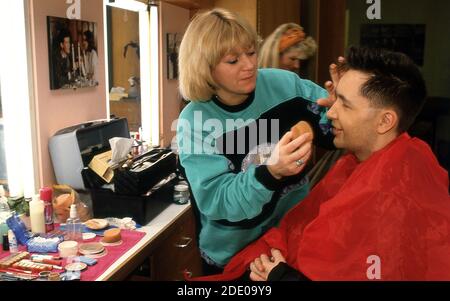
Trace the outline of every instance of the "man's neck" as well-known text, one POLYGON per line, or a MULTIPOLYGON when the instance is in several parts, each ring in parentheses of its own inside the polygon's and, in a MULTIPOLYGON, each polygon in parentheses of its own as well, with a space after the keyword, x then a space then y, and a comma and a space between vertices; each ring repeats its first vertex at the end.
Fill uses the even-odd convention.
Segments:
POLYGON ((362 162, 366 160, 372 156, 372 154, 384 148, 398 137, 400 134, 395 131, 391 131, 389 132, 378 136, 375 142, 369 148, 359 151, 355 152, 354 154, 358 160, 358 161, 362 162))

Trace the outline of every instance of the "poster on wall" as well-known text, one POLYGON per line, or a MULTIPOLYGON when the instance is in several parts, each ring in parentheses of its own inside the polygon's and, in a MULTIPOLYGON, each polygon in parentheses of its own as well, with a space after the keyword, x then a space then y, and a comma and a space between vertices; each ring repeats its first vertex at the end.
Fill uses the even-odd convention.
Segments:
POLYGON ((48 16, 47 20, 49 59, 50 81, 50 90, 65 89, 72 89, 98 86, 98 77, 97 24, 92 22, 48 16))

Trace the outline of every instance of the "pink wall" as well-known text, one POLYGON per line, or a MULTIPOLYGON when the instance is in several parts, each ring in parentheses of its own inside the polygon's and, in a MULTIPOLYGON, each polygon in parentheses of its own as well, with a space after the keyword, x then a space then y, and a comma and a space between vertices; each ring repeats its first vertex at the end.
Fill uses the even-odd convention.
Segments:
MULTIPOLYGON (((107 117, 107 110, 105 79, 105 58, 104 54, 105 48, 104 38, 103 5, 101 0, 81 0, 81 19, 97 23, 98 29, 99 87, 74 90, 50 90, 46 16, 66 17, 66 11, 69 5, 63 0, 31 0, 31 12, 32 40, 34 83, 36 125, 38 149, 39 179, 39 185, 50 185, 55 183, 55 179, 48 149, 48 140, 59 129, 83 122, 107 117)), ((160 6, 161 26, 161 44, 162 48, 161 54, 161 121, 160 125, 162 142, 163 147, 169 145, 175 133, 171 129, 172 121, 178 118, 181 100, 178 91, 178 80, 167 80, 166 37, 166 33, 171 32, 183 33, 189 22, 189 10, 162 2, 160 6)))
POLYGON ((181 97, 178 91, 178 80, 167 80, 167 60, 166 37, 166 33, 184 33, 190 21, 189 10, 163 2, 160 2, 161 29, 160 32, 160 44, 162 48, 161 55, 161 98, 161 125, 160 123, 162 145, 166 146, 170 145, 171 141, 175 134, 171 129, 172 122, 177 119, 180 112, 181 97))
POLYGON ((35 110, 36 116, 39 168, 39 185, 50 185, 55 183, 55 179, 48 149, 48 140, 59 129, 72 125, 91 120, 106 118, 107 114, 106 109, 105 66, 103 27, 103 0, 81 0, 81 19, 97 23, 98 29, 98 47, 99 63, 98 67, 99 73, 99 86, 92 88, 86 88, 75 90, 50 90, 47 36, 47 16, 66 17, 66 11, 69 5, 63 0, 31 0, 31 12, 32 40, 34 78, 35 110))

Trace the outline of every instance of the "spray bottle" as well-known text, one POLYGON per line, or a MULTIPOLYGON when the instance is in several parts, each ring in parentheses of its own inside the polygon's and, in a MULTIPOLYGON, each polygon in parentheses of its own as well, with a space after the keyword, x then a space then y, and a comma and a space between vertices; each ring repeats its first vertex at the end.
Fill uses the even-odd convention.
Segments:
POLYGON ((78 217, 77 211, 76 204, 72 204, 70 208, 70 217, 68 218, 66 222, 67 240, 77 241, 81 241, 82 239, 82 224, 79 218, 78 217))

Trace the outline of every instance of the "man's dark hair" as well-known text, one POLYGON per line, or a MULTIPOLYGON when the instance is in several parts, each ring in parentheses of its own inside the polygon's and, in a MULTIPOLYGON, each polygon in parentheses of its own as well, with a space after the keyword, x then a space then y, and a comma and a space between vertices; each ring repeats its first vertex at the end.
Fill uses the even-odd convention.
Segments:
POLYGON ((426 93, 426 85, 419 69, 409 57, 404 54, 381 49, 351 46, 349 49, 346 58, 346 63, 342 66, 344 70, 356 70, 367 74, 371 77, 361 87, 361 95, 369 99, 374 106, 383 107, 391 107, 396 111, 399 116, 399 120, 398 129, 400 133, 404 132, 410 127, 421 110, 425 102, 426 93))
POLYGON ((57 37, 58 46, 59 48, 59 44, 64 42, 64 39, 67 37, 71 38, 70 32, 66 29, 61 29, 57 37))

